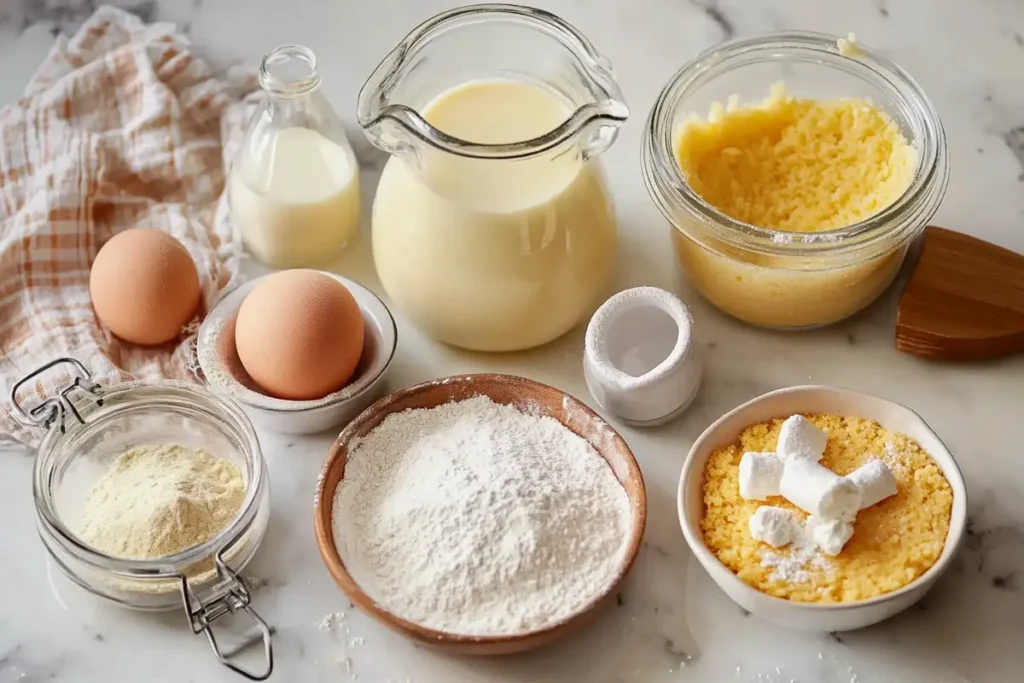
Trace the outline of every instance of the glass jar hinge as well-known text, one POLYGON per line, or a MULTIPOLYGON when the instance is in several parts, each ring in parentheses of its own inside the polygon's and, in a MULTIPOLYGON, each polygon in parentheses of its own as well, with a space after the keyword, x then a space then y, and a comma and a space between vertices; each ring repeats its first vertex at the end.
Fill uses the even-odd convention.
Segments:
POLYGON ((226 565, 221 552, 214 557, 219 580, 204 601, 197 597, 184 575, 180 576, 180 585, 183 602, 193 634, 204 633, 214 653, 221 664, 250 680, 263 681, 270 677, 273 667, 272 630, 250 605, 250 593, 242 580, 226 565), (219 646, 211 624, 226 614, 233 614, 242 611, 256 624, 259 634, 228 653, 219 646), (232 661, 234 655, 246 649, 258 639, 262 640, 265 664, 262 671, 256 672, 245 669, 232 661))
POLYGON ((11 391, 10 398, 18 419, 26 424, 41 426, 48 429, 57 423, 61 433, 65 433, 68 410, 80 424, 85 424, 85 420, 80 413, 70 394, 77 389, 82 391, 98 405, 103 406, 102 387, 92 380, 92 376, 82 363, 76 359, 68 357, 62 357, 45 364, 17 381, 11 391), (57 396, 47 397, 37 405, 27 409, 18 401, 18 391, 27 383, 50 369, 63 364, 71 366, 74 379, 71 384, 62 388, 57 396))

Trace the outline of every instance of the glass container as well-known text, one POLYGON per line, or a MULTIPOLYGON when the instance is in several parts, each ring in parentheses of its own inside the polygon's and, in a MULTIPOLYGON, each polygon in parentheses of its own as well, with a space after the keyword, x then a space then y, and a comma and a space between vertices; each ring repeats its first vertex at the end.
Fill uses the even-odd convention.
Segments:
POLYGON ((221 663, 253 680, 265 680, 273 670, 269 627, 250 606, 250 593, 237 573, 248 563, 262 540, 269 518, 269 483, 257 436, 239 407, 199 386, 180 382, 129 382, 107 387, 96 385, 79 361, 63 357, 47 365, 16 383, 10 397, 20 420, 46 428, 35 459, 33 489, 39 534, 52 560, 69 579, 92 594, 126 607, 143 610, 185 609, 195 634, 204 633, 221 663), (120 454, 138 445, 168 443, 200 448, 233 463, 246 480, 245 500, 234 519, 210 540, 159 560, 124 559, 107 555, 79 539, 76 530, 88 494, 120 454), (254 672, 241 668, 219 649, 210 623, 222 615, 243 611, 257 623, 265 651, 266 671, 254 672), (43 373, 55 368, 67 370, 65 388, 56 396, 39 400, 31 408, 25 405, 20 388, 43 373))
POLYGON ((675 253, 690 284, 722 311, 749 323, 770 328, 804 328, 830 324, 856 313, 876 299, 894 279, 913 239, 920 234, 939 206, 948 181, 949 164, 944 132, 936 111, 919 86, 901 68, 872 50, 861 48, 857 57, 839 55, 835 37, 811 33, 780 33, 729 42, 702 53, 677 72, 659 96, 649 118, 642 146, 643 175, 650 195, 670 224, 675 253), (839 229, 812 233, 781 232, 754 226, 729 217, 699 197, 686 182, 675 155, 675 133, 689 113, 706 114, 713 102, 725 102, 735 93, 743 101, 761 101, 777 81, 784 81, 788 92, 798 98, 833 99, 844 97, 869 98, 891 117, 917 152, 918 166, 910 186, 894 204, 862 222, 839 229))
POLYGON ((289 45, 274 49, 263 58, 258 76, 265 95, 248 125, 229 177, 229 196, 231 216, 247 249, 259 260, 274 268, 289 268, 321 262, 335 255, 356 235, 360 222, 360 190, 358 165, 338 116, 320 90, 321 78, 314 53, 303 46, 289 45))
POLYGON ((378 275, 391 299, 416 324, 433 337, 456 346, 479 351, 511 351, 538 346, 561 336, 588 314, 606 286, 617 258, 617 222, 598 156, 612 144, 629 113, 609 63, 575 28, 548 12, 511 5, 475 5, 443 13, 417 27, 377 67, 359 93, 358 120, 372 144, 392 155, 384 168, 372 211, 372 248, 378 275))

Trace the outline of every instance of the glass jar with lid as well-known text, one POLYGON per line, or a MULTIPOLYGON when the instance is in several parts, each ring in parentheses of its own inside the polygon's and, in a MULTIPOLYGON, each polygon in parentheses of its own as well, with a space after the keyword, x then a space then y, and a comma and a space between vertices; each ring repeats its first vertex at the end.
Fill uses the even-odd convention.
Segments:
POLYGON ((271 638, 269 627, 250 605, 250 591, 238 574, 253 556, 263 538, 269 519, 269 485, 265 464, 255 432, 240 407, 199 386, 175 381, 129 382, 103 388, 91 381, 85 368, 75 359, 63 358, 50 363, 16 383, 10 396, 18 419, 45 429, 34 463, 33 490, 39 535, 54 563, 69 580, 93 594, 125 607, 149 611, 184 609, 195 634, 204 633, 221 663, 252 680, 265 680, 273 669, 271 638), (83 542, 76 531, 87 496, 117 456, 138 445, 170 443, 203 449, 234 464, 246 482, 245 498, 234 519, 208 541, 161 559, 141 560, 113 557, 83 542), (226 613, 244 612, 256 623, 264 646, 265 666, 257 672, 241 666, 219 648, 211 623, 226 613), (67 384, 59 394, 26 406, 22 389, 28 382, 52 369, 66 370, 67 384))
POLYGON ((841 54, 836 37, 806 32, 787 32, 731 41, 702 53, 680 69, 662 91, 651 112, 642 143, 642 171, 650 195, 671 226, 671 236, 679 263, 689 283, 719 309, 746 322, 763 327, 795 329, 825 325, 847 318, 871 303, 892 283, 914 238, 922 232, 943 199, 948 180, 949 164, 945 135, 937 113, 919 85, 900 67, 871 49, 858 48, 855 55, 841 54), (893 120, 916 153, 918 163, 909 186, 893 204, 861 222, 836 229, 809 233, 787 232, 758 227, 730 217, 700 197, 686 181, 675 152, 679 127, 693 113, 707 112, 713 103, 726 101, 735 94, 742 99, 764 98, 773 84, 781 80, 794 96, 816 99, 862 98, 870 100, 893 120))
POLYGON ((420 25, 395 48, 370 76, 359 94, 358 121, 374 145, 391 154, 378 185, 372 215, 372 249, 377 272, 388 295, 416 324, 436 339, 473 351, 512 351, 533 347, 560 337, 588 314, 607 284, 617 258, 617 222, 598 157, 613 143, 629 113, 609 63, 576 29, 549 12, 511 5, 476 5, 445 12, 420 25))
POLYGON ((258 259, 271 267, 288 268, 312 264, 333 257, 356 235, 360 222, 360 190, 358 165, 338 117, 320 89, 321 79, 314 53, 303 46, 289 45, 276 48, 263 58, 258 76, 265 97, 252 118, 231 170, 228 186, 231 217, 247 249, 258 259))

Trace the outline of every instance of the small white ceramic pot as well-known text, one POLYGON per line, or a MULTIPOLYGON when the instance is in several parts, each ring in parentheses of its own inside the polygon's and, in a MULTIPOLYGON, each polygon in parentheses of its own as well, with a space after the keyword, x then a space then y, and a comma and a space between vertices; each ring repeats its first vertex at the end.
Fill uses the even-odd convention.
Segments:
POLYGON ((653 287, 639 287, 619 292, 606 301, 596 312, 589 323, 585 338, 584 371, 588 389, 600 407, 631 426, 651 426, 664 423, 682 413, 696 396, 701 380, 701 364, 694 347, 692 318, 686 306, 672 293, 653 287))

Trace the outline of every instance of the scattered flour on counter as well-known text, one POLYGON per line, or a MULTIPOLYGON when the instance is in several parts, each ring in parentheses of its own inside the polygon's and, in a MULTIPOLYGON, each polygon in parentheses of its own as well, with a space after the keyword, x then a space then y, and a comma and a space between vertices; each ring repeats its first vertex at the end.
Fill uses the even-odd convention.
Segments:
POLYGON ((366 436, 351 443, 345 474, 335 493, 333 531, 337 547, 356 583, 373 599, 390 612, 426 627, 464 635, 505 635, 541 629, 565 620, 609 589, 621 574, 630 537, 632 510, 627 495, 605 460, 586 442, 552 418, 527 414, 482 396, 455 403, 392 414, 366 436))
POLYGON ((335 633, 340 629, 344 627, 344 622, 347 614, 343 611, 326 614, 318 625, 319 630, 326 632, 335 633))
POLYGON ((251 591, 254 591, 266 585, 266 580, 255 576, 243 576, 242 580, 246 588, 251 591))

